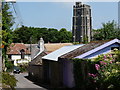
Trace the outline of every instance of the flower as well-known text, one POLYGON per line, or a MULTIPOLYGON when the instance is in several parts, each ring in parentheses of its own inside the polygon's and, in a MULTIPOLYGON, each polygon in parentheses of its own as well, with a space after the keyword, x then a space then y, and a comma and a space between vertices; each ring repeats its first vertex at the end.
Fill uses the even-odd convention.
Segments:
POLYGON ((96 77, 96 74, 93 74, 89 73, 87 74, 91 77, 96 77))
POLYGON ((100 65, 99 64, 95 64, 96 71, 97 70, 101 69, 100 68, 100 65))
POLYGON ((109 54, 109 57, 112 57, 112 54, 109 54))
POLYGON ((115 69, 114 70, 113 68, 112 73, 117 73, 119 71, 115 69))
POLYGON ((104 55, 104 58, 106 58, 106 55, 104 55))
POLYGON ((110 75, 110 72, 106 72, 105 74, 106 76, 110 75))
POLYGON ((116 64, 120 64, 120 62, 116 62, 116 64))
POLYGON ((117 51, 119 49, 115 48, 114 47, 114 51, 117 51))
POLYGON ((101 61, 100 62, 101 65, 106 65, 108 63, 101 61))
POLYGON ((112 61, 109 62, 112 64, 112 61))

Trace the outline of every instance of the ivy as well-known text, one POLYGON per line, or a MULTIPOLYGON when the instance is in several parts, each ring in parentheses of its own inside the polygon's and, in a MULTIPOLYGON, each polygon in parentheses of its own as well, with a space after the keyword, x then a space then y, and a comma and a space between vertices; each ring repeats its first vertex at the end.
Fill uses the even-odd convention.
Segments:
MULTIPOLYGON (((89 69, 94 67, 93 66, 89 59, 83 59, 85 60, 81 59, 73 59, 74 70, 74 74, 75 84, 76 86, 74 87, 84 89, 88 86, 89 81, 88 80, 88 72, 91 70, 89 69)), ((95 72, 95 69, 93 69, 93 72, 95 72)))

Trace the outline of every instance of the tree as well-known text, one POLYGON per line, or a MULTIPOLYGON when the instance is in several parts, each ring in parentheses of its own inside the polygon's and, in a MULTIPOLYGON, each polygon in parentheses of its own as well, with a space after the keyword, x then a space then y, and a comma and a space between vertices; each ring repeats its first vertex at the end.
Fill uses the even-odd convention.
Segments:
POLYGON ((5 30, 10 31, 12 29, 9 29, 13 26, 14 22, 14 19, 12 13, 13 12, 8 11, 10 8, 8 4, 6 3, 2 4, 5 6, 2 8, 2 21, 3 27, 2 25, 2 30, 5 30))
POLYGON ((48 31, 49 32, 48 35, 48 41, 51 42, 56 43, 54 42, 59 42, 58 39, 58 30, 53 28, 49 28, 48 31))
POLYGON ((94 34, 95 32, 94 36, 94 40, 104 40, 111 39, 118 38, 119 34, 118 36, 119 29, 118 31, 117 26, 114 20, 112 22, 108 21, 110 22, 104 23, 102 24, 102 28, 100 29, 94 30, 94 34))
MULTIPOLYGON (((14 21, 14 19, 12 15, 12 14, 13 13, 8 10, 10 9, 8 4, 7 3, 3 3, 4 7, 2 9, 2 45, 4 45, 4 48, 2 50, 3 62, 5 59, 5 62, 7 62, 7 58, 6 55, 7 49, 12 42, 12 29, 11 28, 14 23, 13 19, 14 21)), ((5 67, 6 65, 8 63, 5 63, 5 67)))
POLYGON ((65 28, 62 28, 59 32, 59 41, 64 43, 67 42, 71 42, 72 40, 72 34, 69 30, 68 32, 65 28))
POLYGON ((30 38, 32 34, 31 30, 28 29, 30 28, 23 26, 22 27, 17 29, 13 32, 14 36, 13 38, 14 42, 15 43, 19 41, 21 43, 25 43, 26 42, 30 43, 30 38))
POLYGON ((13 40, 13 42, 16 43, 22 43, 20 42, 25 43, 38 43, 39 39, 42 37, 44 39, 45 43, 49 42, 53 43, 64 42, 71 42, 72 34, 71 32, 66 30, 67 29, 62 28, 59 32, 57 29, 51 28, 39 28, 31 27, 23 26, 19 28, 14 31, 13 32, 13 37, 14 35, 13 40), (30 39, 31 37, 31 41, 30 39))
POLYGON ((4 48, 6 52, 7 48, 12 41, 12 36, 11 33, 12 35, 12 31, 11 27, 12 27, 14 23, 13 19, 14 21, 13 15, 12 17, 12 12, 8 11, 10 9, 8 4, 6 3, 2 4, 4 5, 4 8, 2 8, 2 44, 6 47, 4 48))

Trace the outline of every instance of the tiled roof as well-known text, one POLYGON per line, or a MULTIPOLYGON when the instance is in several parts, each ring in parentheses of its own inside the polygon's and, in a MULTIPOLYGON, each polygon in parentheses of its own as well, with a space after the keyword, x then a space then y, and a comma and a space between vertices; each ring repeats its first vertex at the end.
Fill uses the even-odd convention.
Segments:
POLYGON ((30 49, 29 51, 28 47, 24 46, 26 45, 22 43, 12 43, 8 49, 7 54, 21 54, 20 50, 22 50, 22 48, 25 52, 25 54, 30 54, 30 49))
MULTIPOLYGON (((64 46, 73 45, 72 43, 46 43, 44 44, 46 53, 48 53, 48 54, 64 46)), ((31 44, 31 47, 37 47, 39 45, 37 44, 31 44)), ((26 44, 24 45, 30 48, 30 44, 26 44)))
POLYGON ((73 58, 87 52, 102 45, 111 40, 104 40, 106 41, 100 40, 102 41, 94 41, 87 44, 72 51, 61 56, 60 58, 70 58, 68 59, 73 58))
POLYGON ((49 53, 50 53, 58 49, 59 49, 64 46, 73 45, 72 43, 46 43, 45 46, 46 51, 49 53))
MULTIPOLYGON (((45 50, 43 51, 47 54, 48 54, 52 52, 61 48, 61 47, 70 45, 71 47, 72 43, 46 43, 48 44, 44 44, 45 50)), ((36 54, 36 57, 35 55, 33 59, 38 57, 41 53, 41 52, 40 50, 38 54, 36 54)))

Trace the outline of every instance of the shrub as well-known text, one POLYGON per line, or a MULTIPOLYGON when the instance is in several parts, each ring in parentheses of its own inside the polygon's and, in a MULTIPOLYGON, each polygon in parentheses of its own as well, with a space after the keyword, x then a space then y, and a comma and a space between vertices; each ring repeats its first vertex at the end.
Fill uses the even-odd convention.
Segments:
MULTIPOLYGON (((115 88, 113 89, 118 88, 120 88, 119 85, 120 87, 120 76, 119 78, 120 74, 120 61, 119 63, 120 59, 119 57, 120 55, 119 51, 120 53, 120 51, 116 50, 117 51, 112 51, 112 53, 110 53, 98 56, 98 58, 96 58, 94 62, 96 62, 96 64, 94 64, 95 67, 97 71, 95 75, 91 75, 93 74, 90 72, 88 73, 90 81, 92 77, 92 82, 93 80, 96 85, 96 88, 101 89, 115 88)), ((93 84, 93 82, 90 83, 93 84)))
POLYGON ((102 90, 111 89, 109 88, 114 89, 120 89, 120 51, 116 50, 112 51, 111 53, 99 55, 97 58, 90 60, 86 59, 82 60, 84 59, 73 59, 74 63, 74 76, 76 88, 85 89, 89 89, 91 88, 93 90, 97 90, 95 89, 102 90))
POLYGON ((15 75, 10 75, 9 73, 5 72, 3 72, 2 75, 2 84, 4 84, 8 86, 13 90, 15 90, 15 88, 14 88, 16 85, 17 81, 14 76, 15 75))

